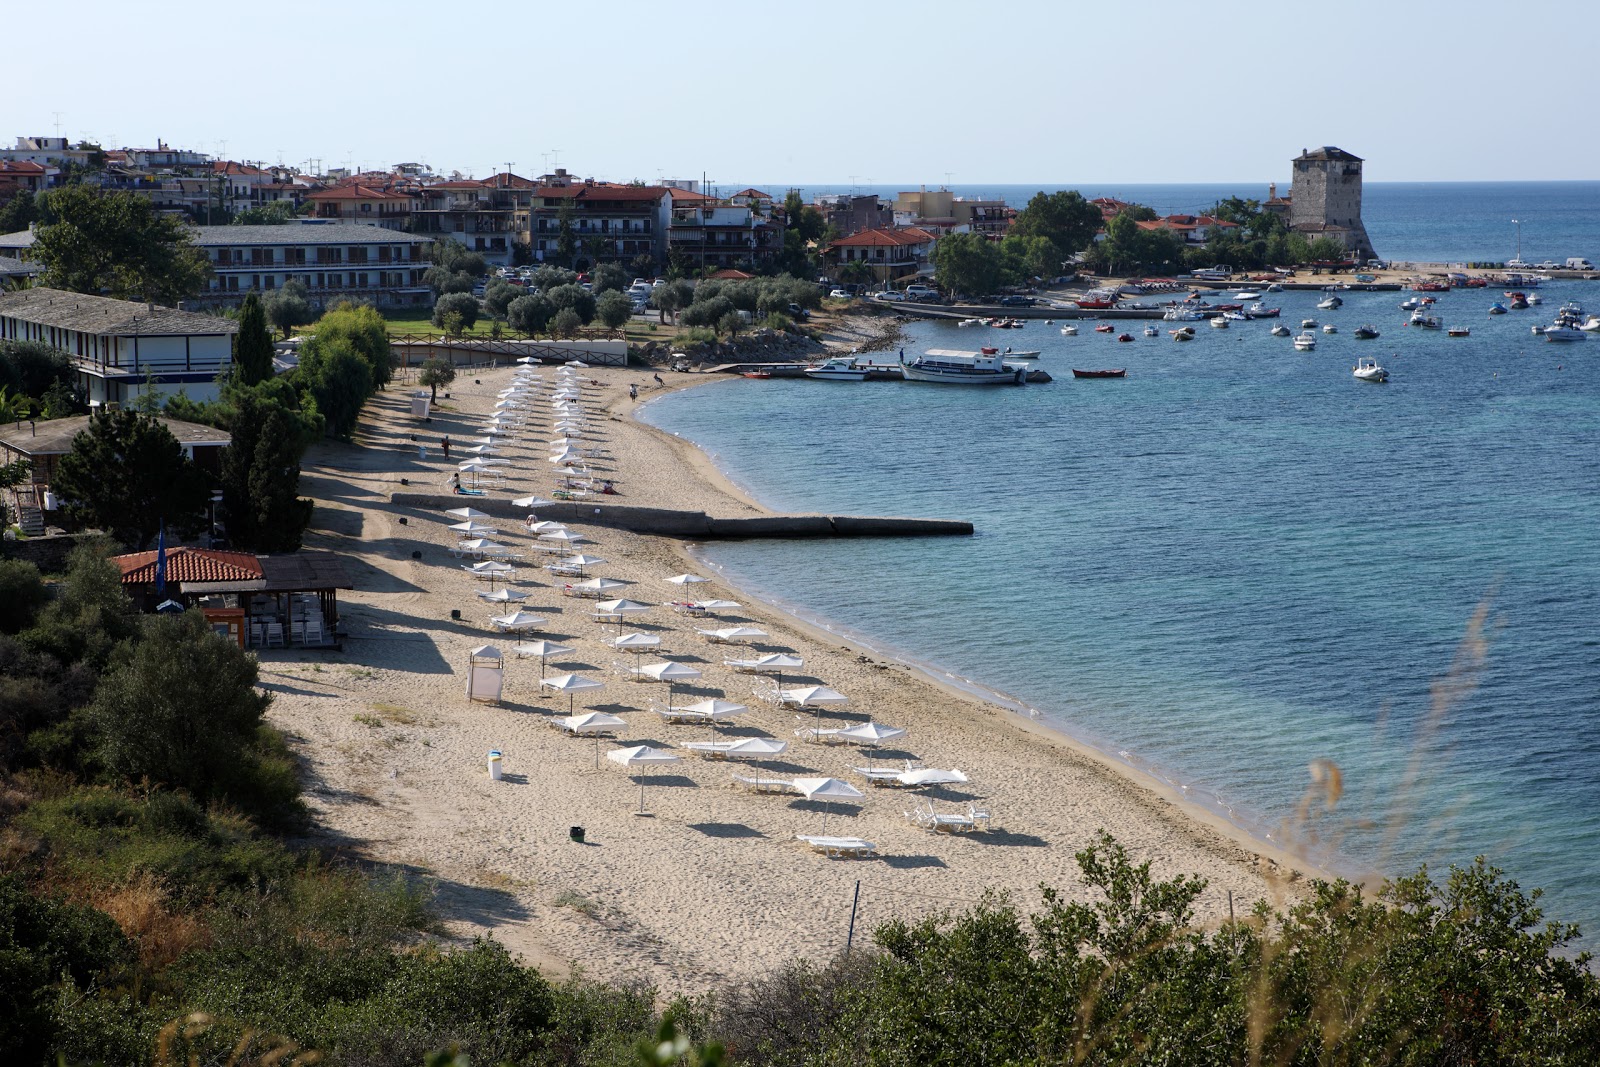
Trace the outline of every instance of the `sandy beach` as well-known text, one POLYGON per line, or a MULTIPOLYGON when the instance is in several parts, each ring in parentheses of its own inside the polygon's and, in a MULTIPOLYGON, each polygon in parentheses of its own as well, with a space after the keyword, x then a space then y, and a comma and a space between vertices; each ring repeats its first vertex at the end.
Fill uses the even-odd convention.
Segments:
MULTIPOLYGON (((464 694, 468 650, 487 643, 507 651, 516 639, 490 631, 478 581, 448 552, 455 539, 445 515, 389 503, 393 491, 441 490, 512 370, 462 371, 426 426, 409 414, 407 385, 397 382, 370 402, 353 445, 323 444, 308 454, 300 490, 318 504, 305 546, 342 553, 357 586, 339 603, 348 638, 342 652, 263 651, 262 684, 276 696, 268 717, 288 733, 304 764, 316 843, 432 878, 451 935, 491 935, 549 972, 648 981, 665 994, 698 992, 799 956, 819 962, 842 950, 859 880, 858 942, 880 921, 961 907, 996 888, 1033 907, 1041 881, 1083 897, 1074 857, 1104 827, 1159 874, 1196 873, 1209 880, 1199 918, 1211 923, 1261 897, 1280 902, 1293 890, 1295 864, 1085 748, 1007 709, 940 685, 917 670, 847 644, 719 582, 694 587, 694 596, 730 598, 743 606, 714 622, 688 619, 665 605, 686 595, 663 578, 696 568, 679 542, 573 523, 594 542, 581 548, 608 561, 590 573, 630 583, 619 594, 653 607, 622 628, 592 619, 593 602, 561 595, 563 581, 539 571, 536 553, 510 586, 529 594, 522 607, 551 621, 537 636, 574 647, 547 669, 579 672, 606 683, 574 704, 626 719, 617 739, 568 738, 547 724, 568 702, 539 690, 540 661, 507 657, 505 698, 499 705, 468 703, 464 694), (918 795, 870 786, 853 770, 869 762, 860 749, 804 743, 794 733, 814 719, 755 698, 756 679, 722 665, 745 648, 712 643, 695 628, 745 624, 767 631, 754 651, 798 654, 806 665, 784 684, 828 684, 851 702, 819 716, 823 727, 877 720, 910 731, 871 756, 875 762, 962 769, 971 781, 926 791, 941 811, 958 812, 975 803, 993 812, 992 832, 936 836, 906 819, 918 795), (666 725, 651 707, 667 698, 666 686, 632 681, 621 669, 632 658, 604 640, 633 630, 660 636, 665 657, 698 667, 704 677, 677 689, 677 702, 717 696, 750 705, 751 713, 719 728, 723 739, 763 735, 791 742, 784 755, 755 765, 704 760, 680 746, 712 736, 705 726, 666 725), (836 776, 865 790, 863 800, 833 805, 731 789, 733 774, 836 776), (821 830, 826 814, 828 831, 875 841, 880 858, 830 861, 794 840, 821 830), (684 758, 646 776, 642 816, 640 778, 603 757, 606 749, 642 744, 664 748, 684 758), (502 751, 505 780, 490 781, 485 755, 502 751), (456 447, 447 463, 436 446, 446 433, 456 447), (571 825, 586 828, 583 845, 568 839, 571 825)), ((617 485, 616 503, 702 510, 719 517, 760 513, 696 447, 635 420, 627 386, 637 383, 642 404, 665 389, 716 383, 705 375, 672 375, 658 387, 647 369, 584 370, 592 437, 609 452, 594 468, 617 485)), ((498 499, 552 490, 544 400, 505 453, 513 473, 498 499)), ((498 540, 525 547, 533 535, 502 520, 498 540)))

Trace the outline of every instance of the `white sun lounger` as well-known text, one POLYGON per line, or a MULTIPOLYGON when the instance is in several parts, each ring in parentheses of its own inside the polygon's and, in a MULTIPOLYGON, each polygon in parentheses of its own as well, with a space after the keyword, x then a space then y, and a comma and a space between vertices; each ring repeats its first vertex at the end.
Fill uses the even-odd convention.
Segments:
POLYGON ((878 855, 875 843, 856 837, 835 837, 812 835, 796 835, 796 839, 804 843, 814 851, 820 852, 831 858, 869 858, 878 855))

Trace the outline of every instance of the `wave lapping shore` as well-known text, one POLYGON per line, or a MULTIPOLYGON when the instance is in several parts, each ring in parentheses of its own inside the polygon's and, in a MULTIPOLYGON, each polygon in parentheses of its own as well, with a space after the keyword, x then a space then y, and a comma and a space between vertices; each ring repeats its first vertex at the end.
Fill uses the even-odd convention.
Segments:
MULTIPOLYGON (((627 720, 615 741, 565 737, 547 724, 568 702, 539 690, 540 661, 507 657, 501 704, 469 704, 463 691, 469 650, 488 643, 506 651, 515 640, 489 630, 478 584, 449 553, 448 518, 388 502, 401 488, 441 491, 454 468, 435 447, 443 434, 464 443, 512 373, 499 369, 461 379, 427 425, 414 418, 401 388, 374 397, 353 445, 324 445, 308 457, 301 487, 318 503, 307 546, 345 554, 358 586, 340 605, 349 638, 338 657, 282 649, 261 652, 263 685, 276 695, 269 717, 290 734, 304 763, 318 839, 360 857, 433 878, 447 926, 455 936, 491 935, 554 973, 576 966, 599 978, 641 977, 669 995, 756 974, 787 958, 825 959, 843 949, 858 880, 857 942, 879 922, 961 907, 996 888, 1031 906, 1042 882, 1083 898, 1074 856, 1103 827, 1163 876, 1192 872, 1208 879, 1199 920, 1214 922, 1260 898, 1281 901, 1304 865, 1278 855, 1040 724, 812 626, 718 581, 696 589, 743 605, 716 624, 690 621, 665 606, 685 595, 662 579, 694 567, 685 545, 676 541, 572 522, 606 563, 593 573, 630 583, 621 595, 653 606, 622 630, 592 618, 593 602, 562 596, 561 580, 521 566, 511 586, 529 594, 523 609, 552 620, 539 634, 575 649, 548 664, 550 673, 576 671, 606 683, 577 704, 627 720), (752 713, 719 728, 724 739, 761 735, 791 742, 780 758, 753 766, 701 760, 681 745, 712 736, 705 727, 666 726, 651 706, 666 700, 666 687, 632 682, 623 671, 632 659, 604 642, 631 629, 660 636, 664 654, 704 672, 675 701, 717 696, 749 705, 752 713), (793 652, 806 666, 784 684, 828 684, 851 702, 819 716, 824 727, 876 720, 910 731, 876 752, 806 743, 795 734, 814 720, 755 698, 755 680, 722 664, 743 649, 713 643, 695 628, 746 623, 768 632, 756 650, 793 652), (978 804, 994 813, 991 832, 949 836, 921 830, 906 817, 918 796, 868 786, 854 768, 906 762, 965 771, 970 783, 933 789, 928 799, 947 812, 978 804), (863 800, 832 804, 731 789, 733 774, 838 777, 862 787, 863 800), (794 839, 823 829, 875 842, 880 859, 827 860, 794 839), (639 777, 603 757, 606 749, 642 743, 672 751, 684 760, 639 777), (490 781, 485 756, 501 751, 504 779, 490 781)), ((697 509, 723 518, 765 514, 690 443, 633 420, 629 384, 651 393, 708 381, 688 374, 657 388, 648 370, 585 370, 597 441, 609 452, 596 466, 619 489, 618 504, 697 509)), ((543 431, 534 427, 512 442, 509 496, 550 491, 543 431)))

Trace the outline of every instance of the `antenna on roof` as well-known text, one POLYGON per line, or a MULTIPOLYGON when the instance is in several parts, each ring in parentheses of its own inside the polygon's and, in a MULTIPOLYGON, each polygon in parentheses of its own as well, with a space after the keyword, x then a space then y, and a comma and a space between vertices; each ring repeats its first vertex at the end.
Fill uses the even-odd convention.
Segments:
POLYGON ((61 120, 63 112, 55 111, 51 114, 53 114, 55 120, 54 125, 57 136, 59 139, 62 125, 61 120))

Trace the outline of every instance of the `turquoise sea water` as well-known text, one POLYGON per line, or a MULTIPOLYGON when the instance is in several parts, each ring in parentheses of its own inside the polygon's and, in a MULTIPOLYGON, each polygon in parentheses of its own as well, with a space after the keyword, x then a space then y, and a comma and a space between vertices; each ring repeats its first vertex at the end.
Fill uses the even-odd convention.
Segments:
POLYGON ((1340 311, 1315 311, 1316 294, 1275 294, 1291 327, 1307 314, 1341 327, 1304 355, 1256 321, 1175 345, 1166 335, 1123 345, 1086 328, 1072 339, 1041 323, 1005 333, 918 323, 907 332, 907 352, 988 342, 1040 349, 1056 383, 1010 390, 740 379, 664 397, 644 409, 646 419, 699 443, 741 484, 774 509, 972 518, 980 530, 972 539, 741 543, 711 546, 705 555, 734 580, 919 660, 1010 694, 1066 730, 1166 781, 1260 835, 1280 837, 1307 787, 1312 760, 1332 759, 1344 772, 1345 798, 1316 828, 1338 864, 1395 872, 1487 854, 1526 885, 1546 887, 1552 914, 1600 931, 1600 556, 1600 339, 1561 347, 1529 335, 1564 298, 1600 305, 1600 288, 1571 283, 1546 286, 1544 307, 1490 319, 1491 291, 1446 293, 1438 313, 1473 330, 1464 340, 1402 326, 1401 293, 1348 294, 1340 311), (1431 685, 1450 671, 1475 609, 1487 603, 1487 657, 1473 687, 1435 716, 1431 685), (1394 376, 1386 387, 1358 383, 1349 373, 1357 355, 1377 355, 1394 376), (1127 366, 1126 381, 1073 381, 1070 367, 1127 366), (1365 321, 1383 331, 1379 341, 1356 342, 1350 332, 1365 321))

